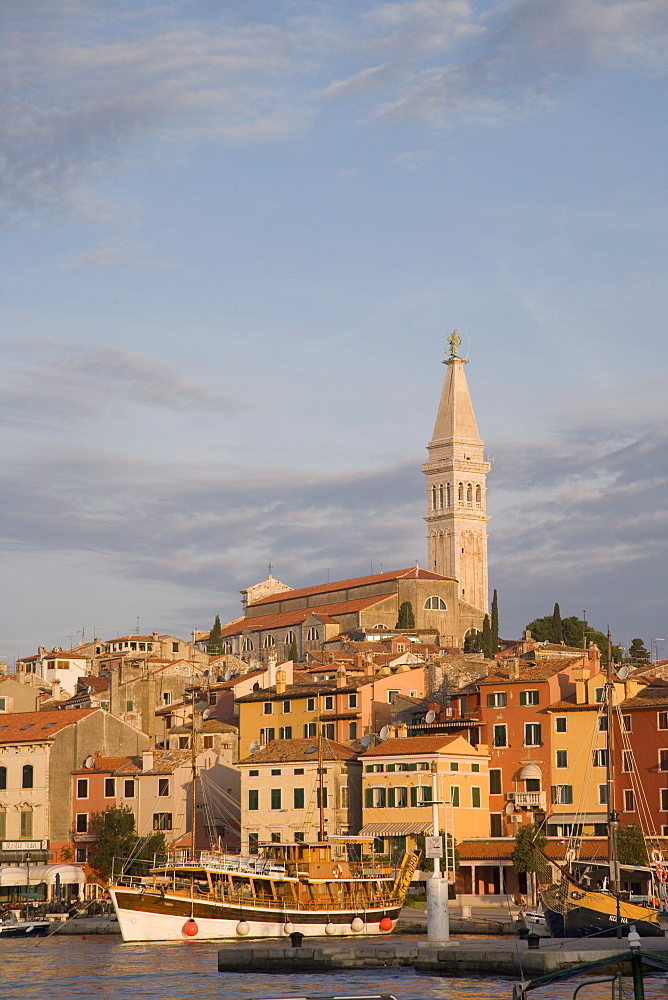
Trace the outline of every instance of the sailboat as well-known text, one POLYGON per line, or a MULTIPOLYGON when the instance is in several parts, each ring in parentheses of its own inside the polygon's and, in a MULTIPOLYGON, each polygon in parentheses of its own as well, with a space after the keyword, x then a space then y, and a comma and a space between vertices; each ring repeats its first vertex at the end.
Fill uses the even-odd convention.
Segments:
MULTIPOLYGON (((322 734, 318 739, 318 763, 320 815, 318 842, 267 843, 259 845, 259 853, 245 856, 226 854, 214 846, 209 851, 196 851, 194 821, 190 848, 173 851, 164 863, 152 865, 145 876, 138 876, 124 864, 118 874, 112 875, 108 888, 124 941, 155 941, 201 939, 285 938, 295 933, 304 936, 355 936, 390 933, 394 928, 419 860, 419 852, 406 853, 396 873, 379 863, 369 851, 374 838, 345 836, 329 837, 325 834, 322 747, 322 734)), ((192 817, 197 816, 197 775, 195 730, 193 721, 192 744, 192 817)))
MULTIPOLYGON (((617 831, 620 825, 615 806, 615 790, 613 760, 614 742, 613 717, 613 700, 614 688, 612 670, 611 637, 608 631, 607 662, 605 696, 607 722, 606 731, 606 778, 608 813, 608 863, 596 867, 606 869, 607 877, 603 878, 604 888, 593 888, 585 882, 583 876, 577 877, 571 865, 571 871, 558 865, 560 880, 541 889, 540 896, 547 926, 553 937, 581 937, 591 935, 622 937, 628 935, 630 925, 634 925, 641 936, 664 936, 664 931, 660 923, 659 907, 641 902, 634 902, 623 897, 621 889, 620 866, 617 854, 617 831)), ((655 872, 647 867, 647 881, 651 884, 655 876, 655 872)), ((648 894, 658 902, 658 891, 648 894)), ((554 862, 543 856, 545 862, 554 866, 554 862)))

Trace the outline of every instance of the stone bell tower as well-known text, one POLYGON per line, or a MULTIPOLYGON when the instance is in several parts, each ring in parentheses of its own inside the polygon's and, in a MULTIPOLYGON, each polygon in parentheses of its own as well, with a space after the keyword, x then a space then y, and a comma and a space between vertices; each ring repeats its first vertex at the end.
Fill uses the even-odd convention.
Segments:
POLYGON ((464 370, 466 360, 457 355, 461 340, 456 331, 448 339, 451 355, 443 362, 447 369, 432 439, 428 446, 429 460, 422 468, 427 478, 428 498, 428 567, 431 571, 458 581, 459 599, 486 613, 489 609, 486 516, 486 477, 491 465, 484 460, 484 446, 479 434, 464 370))

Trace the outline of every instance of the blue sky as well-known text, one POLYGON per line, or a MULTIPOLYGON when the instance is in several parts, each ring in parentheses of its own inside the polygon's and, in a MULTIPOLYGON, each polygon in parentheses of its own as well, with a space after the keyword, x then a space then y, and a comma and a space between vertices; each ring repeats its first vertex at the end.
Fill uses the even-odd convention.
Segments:
POLYGON ((24 0, 4 8, 5 66, 2 305, 5 514, 2 657, 10 661, 42 644, 67 646, 93 631, 104 638, 141 628, 187 633, 239 614, 238 590, 264 577, 270 560, 277 576, 292 587, 425 562, 423 462, 439 396, 445 338, 456 326, 469 353, 468 381, 493 470, 489 478, 490 583, 499 590, 502 634, 512 636, 559 600, 563 615, 581 612, 621 643, 666 636, 667 538, 666 233, 668 6, 664 0, 577 0, 328 2, 24 0))

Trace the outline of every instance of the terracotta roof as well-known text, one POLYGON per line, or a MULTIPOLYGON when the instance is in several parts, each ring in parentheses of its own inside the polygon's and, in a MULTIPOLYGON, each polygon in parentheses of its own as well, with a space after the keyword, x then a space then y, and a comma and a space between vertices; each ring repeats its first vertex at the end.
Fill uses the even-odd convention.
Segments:
POLYGON ((3 713, 0 717, 0 744, 21 742, 30 743, 40 742, 49 740, 62 730, 101 710, 97 708, 15 713, 3 713))
MULTIPOLYGON (((486 840, 465 840, 457 844, 461 861, 478 860, 488 860, 492 862, 500 860, 509 860, 516 844, 515 838, 493 838, 486 840)), ((607 857, 607 840, 603 838, 584 838, 581 842, 579 855, 581 859, 588 860, 596 857, 602 859, 607 857)), ((557 840, 549 840, 543 850, 548 858, 558 862, 563 862, 569 845, 566 839, 561 838, 557 840)))
POLYGON ((602 706, 598 703, 586 703, 578 704, 573 700, 569 699, 565 699, 547 706, 546 711, 599 711, 602 706))
POLYGON ((259 669, 240 674, 225 681, 210 684, 209 687, 210 690, 220 691, 234 687, 241 682, 260 675, 266 671, 259 669))
MULTIPOLYGON (((420 755, 437 753, 461 737, 449 735, 402 737, 389 739, 364 752, 363 757, 392 756, 399 756, 411 754, 420 754, 420 755)), ((471 752, 476 753, 473 747, 471 752)))
POLYGON ((234 700, 238 703, 287 700, 291 698, 306 697, 339 693, 353 693, 357 691, 357 681, 355 686, 349 685, 337 689, 335 682, 324 682, 318 683, 310 681, 306 683, 287 685, 284 692, 278 693, 274 687, 253 691, 234 700))
POLYGON ((87 774, 104 772, 105 773, 115 772, 120 768, 131 763, 134 759, 128 756, 118 757, 106 757, 95 755, 93 767, 88 769, 84 767, 73 770, 72 774, 87 774))
POLYGON ((248 606, 252 607, 272 603, 282 599, 286 600, 326 593, 343 589, 348 589, 401 579, 412 578, 431 580, 443 580, 450 579, 425 570, 413 568, 379 574, 365 577, 355 578, 294 590, 282 591, 278 593, 256 601, 248 606))
MULTIPOLYGON (((225 723, 218 719, 209 718, 203 722, 198 732, 207 733, 238 733, 238 727, 225 723)), ((192 733, 192 726, 189 724, 183 724, 169 729, 169 734, 188 733, 192 733)))
POLYGON ((569 666, 582 659, 582 655, 569 659, 563 658, 548 660, 542 660, 535 663, 531 661, 521 661, 519 676, 515 679, 510 679, 507 669, 496 669, 494 674, 477 680, 472 684, 483 686, 498 684, 537 682, 547 680, 557 673, 564 671, 569 666))
POLYGON ((668 682, 657 678, 652 681, 649 685, 636 695, 623 701, 620 707, 625 708, 647 709, 664 707, 668 705, 668 682))
POLYGON ((123 775, 150 774, 155 775, 170 774, 179 767, 183 765, 190 765, 192 758, 191 750, 154 750, 150 751, 153 755, 153 767, 148 770, 143 770, 143 756, 139 755, 128 758, 128 762, 117 769, 117 773, 123 775))
POLYGON ((95 691, 103 691, 109 689, 109 678, 105 676, 88 676, 88 675, 79 679, 79 685, 85 685, 86 688, 91 688, 95 691))
POLYGON ((337 614, 348 614, 363 610, 388 599, 393 594, 385 594, 322 606, 296 609, 274 614, 249 618, 244 618, 224 626, 221 633, 223 637, 240 634, 246 630, 257 631, 268 629, 285 627, 302 623, 308 618, 314 616, 320 617, 324 615, 331 617, 337 614))
MULTIPOLYGON (((255 764, 300 761, 317 763, 318 757, 318 739, 289 739, 272 741, 260 750, 239 762, 241 764, 255 764)), ((347 746, 325 738, 322 742, 322 757, 324 761, 346 760, 357 757, 356 751, 347 746)))

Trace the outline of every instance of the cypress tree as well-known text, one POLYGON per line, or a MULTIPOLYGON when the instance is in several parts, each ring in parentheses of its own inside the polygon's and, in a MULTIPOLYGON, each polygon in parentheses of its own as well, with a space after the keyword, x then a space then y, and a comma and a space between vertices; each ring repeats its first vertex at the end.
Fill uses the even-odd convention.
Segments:
POLYGON ((398 619, 395 627, 398 629, 411 629, 415 627, 415 620, 411 602, 405 601, 400 605, 398 619))
POLYGON ((222 632, 220 619, 218 615, 216 615, 214 625, 210 633, 208 647, 209 655, 222 655, 222 632))
POLYGON ((494 649, 494 653, 498 652, 499 644, 499 630, 498 603, 497 590, 494 588, 491 610, 491 636, 494 649))
POLYGON ((298 661, 299 657, 296 639, 293 639, 289 649, 288 655, 288 659, 294 662, 298 661))
POLYGON ((555 602, 552 618, 552 630, 551 641, 554 643, 561 643, 563 640, 563 630, 559 604, 555 602))
POLYGON ((492 659, 495 651, 493 647, 493 643, 490 617, 486 614, 483 621, 482 636, 482 651, 485 658, 492 659))

